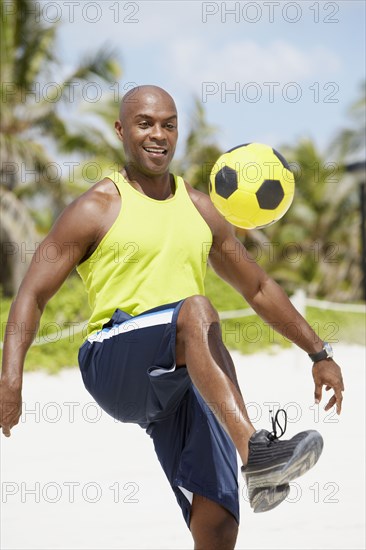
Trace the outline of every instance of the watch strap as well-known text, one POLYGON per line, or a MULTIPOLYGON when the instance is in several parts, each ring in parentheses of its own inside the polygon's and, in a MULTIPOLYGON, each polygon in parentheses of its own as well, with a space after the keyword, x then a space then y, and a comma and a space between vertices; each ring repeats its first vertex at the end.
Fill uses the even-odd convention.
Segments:
POLYGON ((320 350, 322 351, 312 354, 308 354, 310 358, 313 362, 317 362, 328 358, 328 354, 326 350, 324 349, 320 350))
POLYGON ((333 352, 331 346, 326 342, 324 342, 322 350, 316 353, 312 354, 308 354, 310 358, 313 362, 317 362, 332 357, 333 352))

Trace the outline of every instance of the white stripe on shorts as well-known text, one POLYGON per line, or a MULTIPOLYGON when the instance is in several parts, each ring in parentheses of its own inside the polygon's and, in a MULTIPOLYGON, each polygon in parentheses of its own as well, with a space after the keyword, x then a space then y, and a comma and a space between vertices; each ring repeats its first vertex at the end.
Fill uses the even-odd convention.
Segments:
POLYGON ((143 328, 153 326, 164 324, 171 322, 174 310, 173 308, 168 310, 159 311, 131 318, 111 328, 105 328, 95 333, 91 334, 88 338, 88 342, 100 342, 122 333, 129 332, 143 328))
POLYGON ((193 493, 189 491, 183 487, 182 486, 178 486, 178 487, 190 503, 192 506, 193 498, 193 493))

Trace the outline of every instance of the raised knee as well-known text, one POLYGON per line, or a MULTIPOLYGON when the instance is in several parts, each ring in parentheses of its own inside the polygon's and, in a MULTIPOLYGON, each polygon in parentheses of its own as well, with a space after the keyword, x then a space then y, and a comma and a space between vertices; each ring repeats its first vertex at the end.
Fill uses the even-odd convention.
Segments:
POLYGON ((179 312, 177 322, 176 347, 177 364, 186 364, 185 347, 188 342, 195 342, 200 343, 207 342, 208 335, 214 332, 216 337, 219 337, 221 333, 220 320, 217 312, 212 305, 209 299, 201 295, 194 295, 186 298, 179 312))
POLYGON ((211 303, 211 302, 206 296, 200 295, 194 295, 185 299, 182 309, 183 309, 195 318, 199 318, 199 319, 208 317, 212 320, 219 320, 218 314, 216 310, 211 303))
POLYGON ((199 333, 206 334, 211 326, 216 326, 219 330, 220 320, 217 312, 211 303, 209 299, 202 295, 194 295, 185 299, 178 316, 177 324, 178 334, 183 332, 186 336, 190 334, 195 336, 199 333))

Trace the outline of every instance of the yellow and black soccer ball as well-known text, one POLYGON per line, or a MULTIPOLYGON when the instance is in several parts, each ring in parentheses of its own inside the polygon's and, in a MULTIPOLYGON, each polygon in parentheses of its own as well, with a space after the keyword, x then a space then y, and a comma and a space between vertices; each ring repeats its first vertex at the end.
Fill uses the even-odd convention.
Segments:
POLYGON ((284 157, 271 146, 259 143, 247 143, 231 149, 219 157, 211 171, 210 178, 210 196, 213 203, 220 213, 232 224, 238 227, 248 229, 260 228, 273 223, 283 217, 293 201, 295 186, 294 176, 288 163, 284 157))

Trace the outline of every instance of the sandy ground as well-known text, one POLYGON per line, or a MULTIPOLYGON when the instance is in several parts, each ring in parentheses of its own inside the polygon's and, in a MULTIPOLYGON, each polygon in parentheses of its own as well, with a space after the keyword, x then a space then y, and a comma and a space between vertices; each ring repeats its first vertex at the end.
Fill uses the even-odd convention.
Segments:
MULTIPOLYGON (((174 497, 155 457, 151 441, 139 427, 117 423, 98 408, 84 388, 78 369, 65 369, 59 375, 49 376, 42 373, 25 374, 23 395, 24 409, 22 420, 9 439, 1 438, 1 548, 9 550, 76 549, 94 550, 119 549, 192 549, 192 541, 174 497)), ((337 359, 343 368, 346 387, 343 414, 339 417, 313 405, 313 387, 310 363, 306 355, 296 349, 250 356, 233 353, 241 386, 252 418, 257 428, 269 428, 269 409, 280 405, 287 410, 289 422, 285 438, 305 429, 314 428, 321 432, 325 441, 324 453, 315 468, 293 483, 289 498, 274 511, 263 514, 253 514, 246 500, 245 486, 241 481, 241 523, 237 549, 365 549, 364 529, 365 399, 365 347, 337 345, 336 350, 337 359)))

